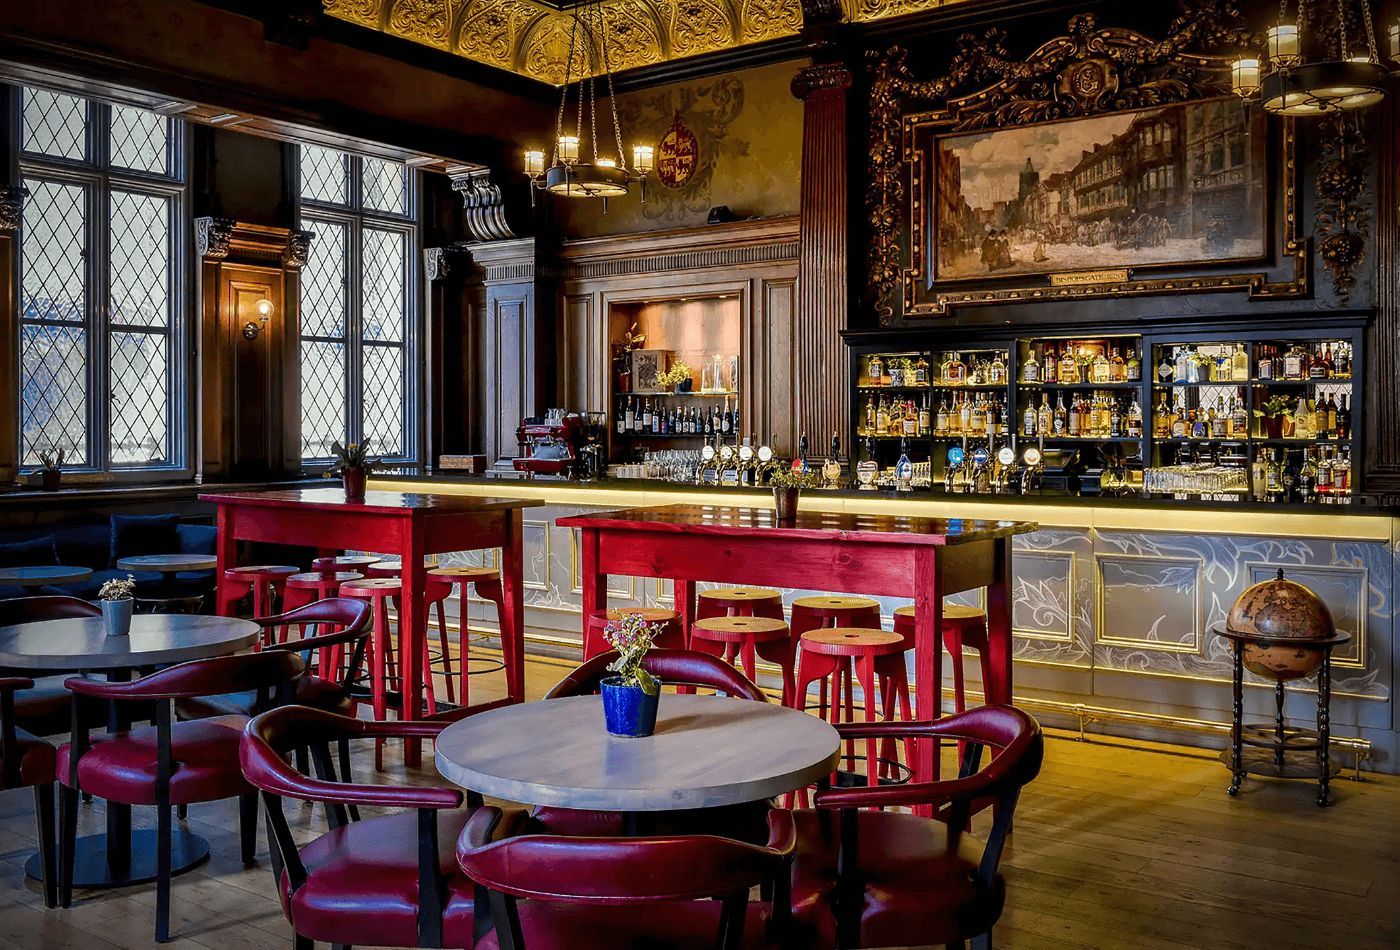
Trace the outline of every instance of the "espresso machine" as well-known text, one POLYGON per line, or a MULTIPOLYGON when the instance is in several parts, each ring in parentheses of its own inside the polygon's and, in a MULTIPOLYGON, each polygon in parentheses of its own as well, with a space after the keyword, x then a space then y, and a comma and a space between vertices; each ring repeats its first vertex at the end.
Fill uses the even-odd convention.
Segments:
POLYGON ((599 477, 606 467, 603 445, 604 418, 601 413, 582 414, 561 409, 551 409, 543 416, 525 418, 517 428, 518 456, 513 462, 513 468, 531 479, 539 477, 551 479, 586 480, 599 477))

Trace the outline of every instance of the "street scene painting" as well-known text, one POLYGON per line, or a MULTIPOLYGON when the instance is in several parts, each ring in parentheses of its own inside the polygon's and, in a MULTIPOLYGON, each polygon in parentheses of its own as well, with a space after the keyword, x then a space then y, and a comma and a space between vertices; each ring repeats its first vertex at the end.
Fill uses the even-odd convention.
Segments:
POLYGON ((934 143, 936 176, 933 185, 934 282, 1086 270, 1198 264, 1263 258, 1266 254, 1267 168, 1263 117, 1236 98, 1179 104, 1140 111, 936 138, 934 143))

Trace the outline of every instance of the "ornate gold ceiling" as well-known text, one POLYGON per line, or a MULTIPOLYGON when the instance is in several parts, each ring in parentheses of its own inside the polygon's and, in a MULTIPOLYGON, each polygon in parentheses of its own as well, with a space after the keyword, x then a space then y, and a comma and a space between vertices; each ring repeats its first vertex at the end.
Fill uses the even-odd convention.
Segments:
MULTIPOLYGON (((326 14, 554 84, 563 83, 573 16, 539 0, 323 0, 326 14)), ((801 0, 600 0, 608 40, 607 63, 615 71, 796 35, 802 26, 801 0)), ((842 0, 849 20, 878 19, 942 5, 953 0, 842 0)))

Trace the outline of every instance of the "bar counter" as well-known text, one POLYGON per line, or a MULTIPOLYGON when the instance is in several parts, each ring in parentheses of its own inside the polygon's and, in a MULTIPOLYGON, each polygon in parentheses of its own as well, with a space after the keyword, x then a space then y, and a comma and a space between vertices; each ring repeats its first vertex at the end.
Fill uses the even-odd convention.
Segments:
MULTIPOLYGON (((1211 633, 1245 587, 1273 576, 1279 568, 1320 594, 1352 642, 1335 656, 1332 716, 1335 735, 1344 740, 1341 761, 1351 764, 1346 749, 1370 749, 1370 768, 1400 772, 1400 734, 1393 724, 1391 700, 1395 679, 1394 610, 1400 518, 1390 509, 1355 504, 1291 506, 1161 501, 1123 498, 940 496, 927 493, 809 490, 802 495, 803 510, 1034 521, 1041 530, 1014 539, 1013 612, 1016 698, 1052 723, 1221 745, 1220 734, 1230 718, 1231 657, 1226 642, 1211 633)), ((579 643, 582 590, 577 532, 556 526, 557 518, 591 511, 670 504, 772 504, 769 490, 643 481, 529 481, 447 475, 375 478, 373 487, 529 498, 545 504, 528 512, 524 521, 527 637, 540 647, 568 651, 579 643)), ((613 579, 609 603, 672 606, 670 586, 654 578, 613 579)), ((1310 680, 1288 696, 1288 716, 1304 722, 1315 714, 1310 680)), ((1273 690, 1256 681, 1245 695, 1247 713, 1269 715, 1273 690)), ((472 605, 473 626, 491 626, 485 605, 472 605)), ((880 598, 887 625, 900 600, 880 598)), ((974 690, 977 685, 977 663, 969 655, 966 666, 974 690)), ((954 602, 979 604, 978 595, 953 597, 954 602)), ((788 601, 807 592, 783 591, 788 601)))

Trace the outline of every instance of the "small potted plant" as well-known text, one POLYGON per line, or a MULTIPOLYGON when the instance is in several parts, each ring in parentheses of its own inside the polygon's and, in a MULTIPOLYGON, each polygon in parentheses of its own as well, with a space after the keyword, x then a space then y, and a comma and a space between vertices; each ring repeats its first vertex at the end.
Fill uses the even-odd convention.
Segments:
POLYGON ((100 589, 98 595, 104 621, 107 636, 124 636, 129 634, 134 606, 135 581, 133 575, 127 575, 126 579, 112 578, 105 582, 100 589))
POLYGON ((683 362, 677 361, 666 370, 657 375, 659 388, 666 390, 672 390, 677 393, 687 393, 691 391, 693 386, 691 369, 683 362))
POLYGON ((644 345, 646 338, 645 334, 640 333, 638 324, 634 321, 620 339, 612 344, 613 365, 616 382, 616 392, 627 393, 632 391, 632 380, 630 354, 644 345))
POLYGON ((801 489, 814 485, 816 473, 806 471, 798 467, 780 467, 773 471, 769 479, 769 483, 773 490, 776 519, 782 523, 795 523, 801 489))
POLYGON ((372 468, 379 461, 368 456, 369 439, 362 442, 353 442, 343 446, 338 440, 331 445, 335 461, 325 472, 326 477, 340 477, 343 483, 347 499, 356 500, 363 499, 365 495, 367 477, 372 468))
POLYGON ((42 488, 47 491, 56 491, 60 486, 63 466, 66 456, 66 451, 62 446, 53 451, 41 450, 39 454, 41 465, 41 480, 42 488))
POLYGON ((1284 437, 1285 422, 1292 422, 1292 404, 1285 395, 1276 394, 1271 396, 1263 403, 1261 407, 1253 411, 1254 416, 1261 419, 1265 437, 1271 439, 1279 439, 1284 437))
POLYGON ((652 646, 659 627, 648 623, 641 615, 629 613, 608 622, 604 629, 604 637, 620 656, 607 667, 616 675, 603 678, 600 684, 607 731, 610 735, 629 738, 650 736, 654 733, 661 683, 641 666, 645 656, 652 646))

